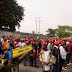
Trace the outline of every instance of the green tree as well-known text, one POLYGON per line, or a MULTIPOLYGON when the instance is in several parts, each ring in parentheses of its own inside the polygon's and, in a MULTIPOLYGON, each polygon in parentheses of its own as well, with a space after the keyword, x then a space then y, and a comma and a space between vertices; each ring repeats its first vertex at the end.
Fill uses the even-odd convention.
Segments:
POLYGON ((52 37, 54 37, 56 33, 57 29, 53 29, 49 28, 48 29, 46 32, 47 32, 47 36, 52 37))
POLYGON ((0 29, 4 30, 3 29, 4 26, 4 29, 12 31, 13 31, 17 30, 15 28, 15 26, 18 26, 19 29, 20 25, 20 22, 23 18, 24 14, 24 10, 22 6, 19 6, 17 2, 15 1, 17 0, 0 0, 0 29))
POLYGON ((58 31, 57 35, 60 37, 69 37, 72 33, 72 27, 70 26, 64 26, 66 25, 62 26, 59 25, 58 27, 58 31))

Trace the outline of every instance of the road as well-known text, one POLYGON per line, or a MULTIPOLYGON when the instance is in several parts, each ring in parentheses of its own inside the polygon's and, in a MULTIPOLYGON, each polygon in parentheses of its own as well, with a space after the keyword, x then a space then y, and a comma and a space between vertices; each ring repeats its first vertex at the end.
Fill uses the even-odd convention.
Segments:
MULTIPOLYGON (((24 67, 23 62, 19 65, 19 68, 20 72, 41 72, 42 70, 41 66, 41 62, 37 59, 38 61, 37 62, 37 66, 40 68, 37 68, 29 66, 25 66, 24 67)), ((64 72, 72 72, 72 65, 68 65, 70 66, 66 66, 68 67, 66 71, 61 71, 64 72)))

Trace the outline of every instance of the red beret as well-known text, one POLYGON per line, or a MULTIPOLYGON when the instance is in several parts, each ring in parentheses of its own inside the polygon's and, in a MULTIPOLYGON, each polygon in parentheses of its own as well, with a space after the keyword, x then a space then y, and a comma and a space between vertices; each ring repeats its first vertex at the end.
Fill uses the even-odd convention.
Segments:
POLYGON ((38 39, 34 38, 35 41, 38 39))
POLYGON ((15 40, 18 40, 18 38, 15 38, 15 40))
POLYGON ((47 46, 47 45, 44 41, 42 44, 47 46))
POLYGON ((33 41, 32 37, 30 40, 33 41))
POLYGON ((51 38, 49 41, 50 42, 52 42, 51 38))
POLYGON ((52 40, 55 41, 55 39, 52 40))
POLYGON ((3 39, 5 36, 2 36, 3 39))
POLYGON ((54 42, 55 45, 58 45, 59 43, 59 41, 54 42))
POLYGON ((28 42, 30 41, 26 41, 26 44, 30 43, 28 42))
POLYGON ((70 39, 69 42, 72 42, 72 39, 70 39))
POLYGON ((30 39, 27 40, 30 41, 30 39))
POLYGON ((59 43, 62 43, 62 40, 58 40, 59 43))
POLYGON ((45 42, 48 40, 44 39, 45 42))
POLYGON ((36 42, 33 42, 33 44, 36 44, 36 42))
POLYGON ((23 41, 21 38, 20 41, 23 41))
POLYGON ((63 41, 66 41, 68 39, 64 38, 63 41))
POLYGON ((7 41, 10 42, 10 40, 7 41))
POLYGON ((40 41, 42 41, 41 39, 40 41))
POLYGON ((14 41, 14 39, 11 40, 14 41))
POLYGON ((5 37, 4 40, 7 40, 5 37))
POLYGON ((10 38, 11 37, 7 38, 10 39, 10 38))
POLYGON ((65 45, 65 43, 61 43, 61 45, 65 45))

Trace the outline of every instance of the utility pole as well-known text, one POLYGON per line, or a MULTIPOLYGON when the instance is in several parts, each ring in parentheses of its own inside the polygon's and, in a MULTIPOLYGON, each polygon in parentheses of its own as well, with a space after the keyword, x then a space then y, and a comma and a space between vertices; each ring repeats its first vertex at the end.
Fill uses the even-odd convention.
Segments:
POLYGON ((40 33, 40 17, 38 17, 39 19, 38 23, 39 21, 39 35, 40 33))
POLYGON ((36 24, 36 38, 37 36, 37 18, 35 16, 36 22, 35 20, 36 24))

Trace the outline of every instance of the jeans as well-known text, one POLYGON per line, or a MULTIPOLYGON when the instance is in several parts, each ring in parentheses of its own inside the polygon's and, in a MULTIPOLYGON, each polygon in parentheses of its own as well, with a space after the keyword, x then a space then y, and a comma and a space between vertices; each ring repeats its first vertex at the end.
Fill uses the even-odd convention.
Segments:
POLYGON ((27 60, 28 64, 30 64, 30 55, 28 56, 24 59, 24 66, 27 60))
POLYGON ((67 64, 69 64, 69 61, 72 60, 72 54, 67 54, 67 60, 66 58, 67 64))
POLYGON ((53 69, 52 72, 61 72, 62 70, 62 60, 61 60, 58 62, 57 60, 56 64, 53 65, 53 69))

